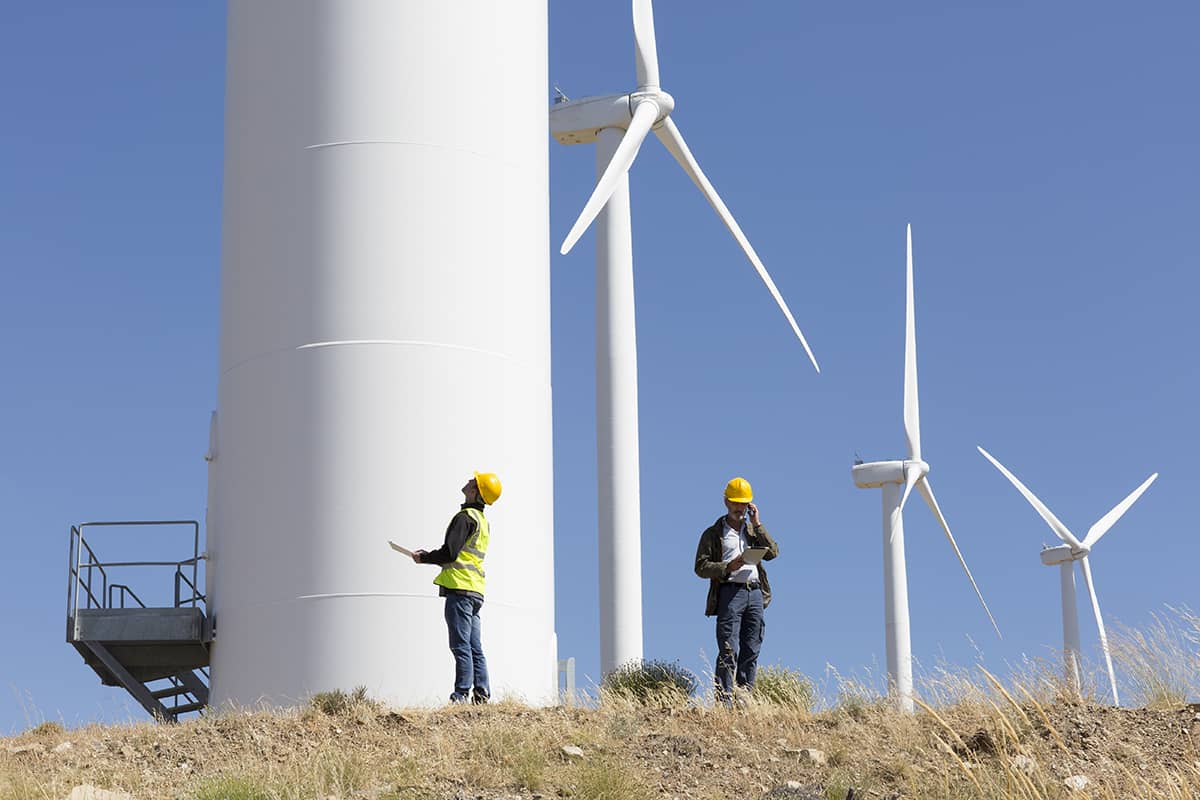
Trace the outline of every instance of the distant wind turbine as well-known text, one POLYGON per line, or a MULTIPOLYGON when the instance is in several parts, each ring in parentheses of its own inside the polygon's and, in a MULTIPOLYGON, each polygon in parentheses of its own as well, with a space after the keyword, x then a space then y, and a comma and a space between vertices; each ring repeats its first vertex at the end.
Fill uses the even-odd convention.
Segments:
POLYGON ((1119 705, 1118 691, 1109 647, 1088 558, 1091 549, 1125 513, 1158 476, 1156 472, 1090 528, 1083 540, 1079 540, 1018 478, 982 447, 978 447, 979 452, 986 458, 1009 480, 1034 508, 1064 545, 1055 547, 1044 547, 1041 552, 1041 561, 1048 566, 1060 566, 1064 647, 1064 667, 1067 684, 1073 694, 1078 695, 1080 688, 1079 661, 1081 651, 1074 572, 1075 561, 1079 563, 1089 594, 1109 675, 1114 705, 1119 705))
POLYGON ((904 392, 904 426, 908 447, 908 459, 857 464, 852 467, 854 482, 860 488, 881 488, 883 501, 883 531, 885 630, 889 687, 901 711, 913 711, 911 645, 902 511, 913 488, 918 490, 936 517, 998 635, 999 629, 953 537, 928 481, 929 465, 922 459, 917 379, 911 226, 907 228, 907 278, 904 392))
POLYGON ((597 426, 601 652, 601 670, 605 674, 625 662, 642 658, 640 508, 638 450, 637 369, 628 174, 643 141, 652 130, 708 200, 750 260, 819 373, 816 359, 779 291, 741 229, 701 169, 670 116, 675 100, 661 89, 651 0, 632 0, 637 87, 633 92, 556 102, 550 109, 551 134, 562 144, 596 144, 598 183, 560 249, 566 255, 595 219, 596 223, 597 426))

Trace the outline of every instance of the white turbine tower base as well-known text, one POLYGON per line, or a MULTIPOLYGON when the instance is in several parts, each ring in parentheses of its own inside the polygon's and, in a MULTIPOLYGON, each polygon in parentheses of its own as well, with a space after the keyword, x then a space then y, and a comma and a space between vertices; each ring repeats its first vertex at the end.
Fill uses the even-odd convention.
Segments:
POLYGON ((1064 647, 1064 677, 1068 690, 1076 696, 1080 691, 1079 661, 1081 652, 1074 572, 1074 564, 1078 561, 1089 595, 1109 676, 1114 706, 1119 704, 1118 690, 1109 646, 1088 557, 1094 546, 1158 477, 1158 472, 1153 474, 1092 526, 1081 541, 1012 473, 982 447, 978 447, 979 452, 995 466, 1029 502, 1064 545, 1041 550, 1041 561, 1048 566, 1060 566, 1064 647))
POLYGON ((475 469, 499 473, 505 496, 486 513, 492 525, 483 638, 494 696, 513 696, 540 705, 558 702, 554 601, 548 182, 543 93, 547 80, 546 3, 397 2, 393 0, 231 0, 228 4, 219 382, 209 465, 208 608, 218 624, 212 650, 212 706, 301 706, 313 693, 364 686, 372 697, 394 707, 444 704, 455 674, 433 570, 400 558, 386 546, 391 537, 411 547, 436 545, 462 498, 457 490, 475 469))
POLYGON ((913 488, 917 489, 936 517, 998 635, 999 630, 958 547, 936 500, 927 477, 931 467, 921 457, 920 426, 916 358, 911 226, 907 230, 906 320, 904 394, 904 424, 909 453, 909 459, 857 464, 851 470, 857 488, 882 488, 885 636, 889 689, 899 709, 907 713, 913 711, 912 665, 903 522, 903 508, 913 488))
POLYGON ((700 168, 670 116, 675 100, 660 88, 651 0, 632 0, 637 82, 635 92, 556 103, 550 110, 551 133, 562 144, 597 144, 597 184, 562 246, 565 255, 597 219, 596 266, 597 298, 597 422, 601 645, 601 670, 604 674, 627 662, 642 659, 640 516, 636 351, 628 174, 642 143, 652 130, 708 200, 753 265, 819 373, 816 359, 779 291, 741 229, 700 168))

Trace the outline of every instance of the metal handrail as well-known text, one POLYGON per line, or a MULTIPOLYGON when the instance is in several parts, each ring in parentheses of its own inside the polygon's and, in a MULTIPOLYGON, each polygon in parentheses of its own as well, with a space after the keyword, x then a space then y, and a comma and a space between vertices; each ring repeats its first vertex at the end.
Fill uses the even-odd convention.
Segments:
POLYGON ((125 601, 126 596, 130 597, 142 608, 146 608, 145 604, 131 588, 123 584, 113 584, 109 586, 108 595, 108 608, 126 608, 125 601), (116 590, 120 590, 120 606, 114 605, 113 595, 116 590))
POLYGON ((70 526, 67 608, 68 618, 74 620, 83 601, 86 608, 113 608, 113 592, 120 588, 123 609, 126 592, 145 608, 141 600, 128 586, 120 584, 109 585, 109 576, 106 567, 160 566, 175 566, 175 607, 181 607, 186 604, 196 607, 200 602, 206 602, 206 597, 198 591, 198 563, 206 558, 199 550, 199 523, 194 520, 137 520, 133 521, 87 522, 70 526), (193 557, 179 561, 139 561, 101 562, 85 538, 85 529, 91 527, 182 526, 189 525, 193 528, 193 557), (180 579, 191 588, 191 597, 182 600, 180 589, 180 579), (101 585, 99 595, 94 591, 93 580, 94 572, 99 572, 101 585), (191 565, 191 579, 185 573, 185 568, 191 565), (86 563, 83 555, 86 550, 86 563))
POLYGON ((88 598, 88 607, 103 608, 101 598, 108 593, 108 574, 88 544, 83 539, 83 531, 71 524, 71 575, 67 579, 67 616, 73 616, 79 608, 78 588, 81 584, 88 598), (94 569, 99 570, 103 582, 99 598, 91 591, 91 576, 94 569), (88 553, 88 563, 85 567, 82 562, 84 548, 88 553), (80 574, 84 569, 88 570, 88 577, 85 584, 80 574), (76 548, 76 539, 80 544, 76 548))
POLYGON ((188 562, 181 562, 175 573, 175 583, 174 587, 175 595, 175 607, 179 608, 189 604, 195 608, 199 602, 206 602, 206 595, 200 593, 197 587, 182 573, 182 567, 188 562), (185 600, 181 600, 180 583, 181 581, 187 585, 191 591, 191 596, 185 600))

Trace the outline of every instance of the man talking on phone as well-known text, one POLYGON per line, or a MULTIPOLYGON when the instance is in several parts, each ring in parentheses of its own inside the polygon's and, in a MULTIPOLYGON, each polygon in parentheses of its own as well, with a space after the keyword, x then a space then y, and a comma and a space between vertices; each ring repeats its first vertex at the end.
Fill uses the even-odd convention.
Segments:
POLYGON ((761 522, 750 483, 741 476, 729 480, 724 491, 725 513, 701 534, 695 560, 695 574, 710 581, 705 616, 717 616, 716 633, 718 652, 715 680, 718 700, 728 705, 733 703, 734 686, 753 691, 759 654, 765 628, 763 612, 772 598, 766 572, 761 562, 771 560, 778 556, 778 546, 761 522))

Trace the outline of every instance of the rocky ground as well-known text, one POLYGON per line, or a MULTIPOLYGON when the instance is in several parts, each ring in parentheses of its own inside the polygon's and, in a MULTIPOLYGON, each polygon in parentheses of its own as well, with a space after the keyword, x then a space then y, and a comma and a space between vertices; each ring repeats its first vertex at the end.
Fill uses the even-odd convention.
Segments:
POLYGON ((769 798, 773 800, 925 798, 1200 798, 1200 706, 1165 710, 1134 710, 1061 703, 1046 705, 999 697, 904 716, 870 703, 853 704, 814 714, 771 706, 734 710, 693 707, 650 709, 618 703, 595 708, 532 709, 512 704, 399 712, 360 702, 332 715, 312 708, 286 713, 213 714, 177 725, 138 724, 65 730, 52 722, 0 741, 0 800, 63 798, 411 798, 415 800, 533 800, 569 797, 591 800, 769 798))

